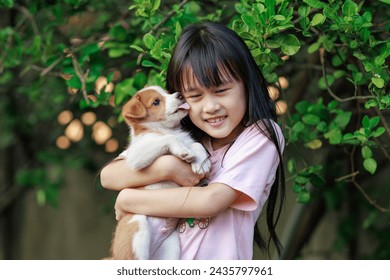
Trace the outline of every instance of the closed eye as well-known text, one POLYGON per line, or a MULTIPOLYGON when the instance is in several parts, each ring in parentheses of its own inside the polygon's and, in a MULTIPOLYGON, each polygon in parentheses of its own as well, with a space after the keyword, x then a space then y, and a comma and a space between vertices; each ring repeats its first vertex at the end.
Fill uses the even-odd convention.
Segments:
POLYGON ((215 93, 222 93, 229 90, 229 88, 223 88, 215 90, 215 93))
POLYGON ((185 98, 187 99, 195 99, 201 97, 201 94, 192 94, 194 95, 190 95, 185 98))

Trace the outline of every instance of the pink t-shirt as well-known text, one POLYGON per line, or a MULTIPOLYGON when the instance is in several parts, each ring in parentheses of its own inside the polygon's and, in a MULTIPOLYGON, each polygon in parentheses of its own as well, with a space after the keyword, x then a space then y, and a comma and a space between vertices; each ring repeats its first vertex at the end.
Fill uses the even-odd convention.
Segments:
MULTIPOLYGON (((198 259, 214 259, 218 260, 229 259, 235 259, 248 260, 253 258, 253 251, 254 226, 269 195, 270 189, 274 181, 279 159, 276 148, 272 142, 253 125, 245 129, 230 148, 224 147, 214 151, 209 143, 204 143, 211 155, 212 167, 209 183, 223 183, 243 193, 227 210, 215 217, 196 219, 182 219, 179 224, 178 229, 181 246, 181 259, 193 260, 198 259)), ((284 146, 284 139, 279 126, 274 123, 278 136, 281 150, 284 146)))

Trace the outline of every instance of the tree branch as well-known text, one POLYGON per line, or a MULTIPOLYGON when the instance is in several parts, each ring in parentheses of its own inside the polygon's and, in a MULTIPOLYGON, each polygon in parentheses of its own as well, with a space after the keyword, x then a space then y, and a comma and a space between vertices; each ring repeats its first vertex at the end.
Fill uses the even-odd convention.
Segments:
POLYGON ((82 85, 81 90, 84 98, 88 105, 90 102, 87 95, 85 79, 85 74, 79 64, 73 53, 71 53, 72 63, 75 70, 75 72, 78 78, 79 78, 82 85))
MULTIPOLYGON (((175 10, 172 10, 157 24, 152 27, 147 34, 151 34, 161 27, 164 24, 177 13, 176 12, 175 10)), ((138 66, 141 62, 141 60, 144 55, 144 53, 140 53, 137 58, 137 64, 138 66)), ((181 9, 184 5, 188 3, 188 0, 184 0, 178 4, 178 8, 181 9)))
POLYGON ((384 213, 390 211, 390 208, 385 208, 377 204, 375 200, 370 197, 365 190, 361 187, 359 183, 356 182, 354 178, 351 181, 354 186, 359 190, 370 204, 380 211, 384 213))
POLYGON ((350 174, 340 177, 335 179, 335 182, 339 182, 343 181, 350 182, 360 191, 368 202, 381 212, 385 213, 390 211, 390 208, 386 208, 379 205, 378 205, 374 199, 370 197, 370 196, 363 188, 355 179, 358 174, 360 173, 359 171, 355 171, 354 166, 353 156, 355 152, 356 148, 357 147, 353 147, 353 151, 350 153, 350 157, 352 170, 350 174))
POLYGON ((362 100, 375 98, 372 96, 357 96, 356 91, 356 84, 355 87, 354 97, 342 98, 338 97, 331 89, 328 83, 326 75, 326 69, 324 55, 325 52, 324 49, 320 49, 319 54, 320 52, 320 59, 322 67, 322 74, 324 78, 324 80, 328 93, 335 99, 340 102, 344 102, 354 100, 362 100))
MULTIPOLYGON (((161 26, 167 22, 176 12, 175 10, 172 10, 164 17, 162 21, 161 21, 157 24, 151 28, 151 29, 148 33, 148 34, 152 34, 155 31, 161 26)), ((178 9, 181 9, 184 5, 188 3, 188 0, 184 0, 178 4, 178 9)))

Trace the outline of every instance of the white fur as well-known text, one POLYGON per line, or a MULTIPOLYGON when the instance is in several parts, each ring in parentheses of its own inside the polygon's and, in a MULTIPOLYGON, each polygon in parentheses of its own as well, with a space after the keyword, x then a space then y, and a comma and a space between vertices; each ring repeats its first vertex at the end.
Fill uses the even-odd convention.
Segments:
MULTIPOLYGON (((157 122, 148 122, 142 121, 142 125, 150 130, 137 135, 134 132, 134 127, 131 127, 131 142, 127 149, 127 162, 133 169, 141 169, 150 165, 159 157, 166 154, 171 154, 191 163, 193 172, 197 174, 205 174, 209 172, 211 168, 211 164, 208 158, 208 154, 204 147, 199 143, 195 142, 188 133, 184 132, 180 127, 180 120, 187 115, 187 111, 177 109, 184 102, 178 98, 178 93, 172 94, 168 94, 160 87, 153 86, 140 91, 139 94, 146 90, 154 90, 160 94, 166 101, 165 114, 164 120, 157 122)), ((153 223, 157 223, 161 222, 161 218, 152 217, 148 219, 141 215, 136 215, 136 219, 142 224, 132 243, 136 256, 142 259, 152 257, 155 259, 179 259, 180 249, 179 240, 175 230, 177 223, 177 219, 174 227, 166 229, 167 232, 159 232, 155 233, 152 227, 153 223), (156 220, 151 219, 160 219, 160 221, 156 220), (147 221, 148 226, 144 223, 147 221), (150 236, 151 240, 147 240, 150 236)), ((171 181, 166 181, 147 186, 148 189, 180 187, 171 181)))
POLYGON ((149 249, 150 245, 151 237, 149 225, 147 221, 146 216, 142 215, 134 215, 132 219, 127 223, 130 224, 133 222, 138 222, 139 230, 140 231, 137 231, 133 237, 133 239, 132 243, 135 257, 140 260, 148 260, 150 257, 149 249))

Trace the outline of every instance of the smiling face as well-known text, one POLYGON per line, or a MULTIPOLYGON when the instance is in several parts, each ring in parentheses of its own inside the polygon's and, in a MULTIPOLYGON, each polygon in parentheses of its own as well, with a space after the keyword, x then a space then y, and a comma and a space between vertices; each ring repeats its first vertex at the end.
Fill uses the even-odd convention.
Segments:
POLYGON ((244 127, 242 121, 245 115, 247 99, 244 85, 242 82, 231 79, 222 79, 222 82, 219 86, 206 88, 201 86, 197 80, 194 78, 188 81, 182 93, 186 101, 190 106, 189 117, 193 123, 195 125, 210 136, 213 148, 217 149, 234 141, 239 134, 243 131, 244 127))

